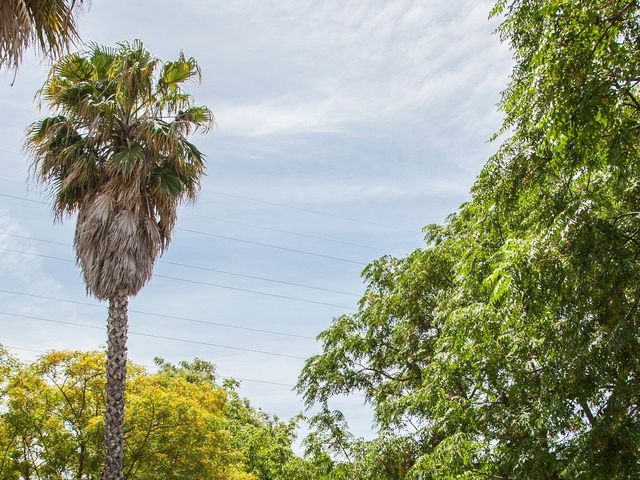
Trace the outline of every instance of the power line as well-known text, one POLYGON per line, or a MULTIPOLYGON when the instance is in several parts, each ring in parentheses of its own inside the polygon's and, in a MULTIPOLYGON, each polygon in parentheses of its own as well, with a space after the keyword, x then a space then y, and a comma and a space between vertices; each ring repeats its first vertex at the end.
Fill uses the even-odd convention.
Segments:
MULTIPOLYGON (((232 380, 235 380, 258 383, 295 388, 295 385, 288 384, 277 382, 262 380, 239 377, 222 375, 223 374, 217 374, 220 378, 232 380)), ((0 344, 6 348, 9 348, 15 350, 21 350, 29 352, 44 354, 48 353, 48 351, 15 346, 3 344, 0 344)), ((148 365, 138 363, 134 361, 134 363, 148 369, 157 369, 160 367, 148 365)))
POLYGON ((234 287, 206 282, 176 277, 168 276, 160 274, 154 274, 153 276, 157 278, 162 278, 194 284, 209 286, 243 292, 278 298, 314 304, 334 307, 352 310, 356 308, 342 305, 305 299, 283 295, 269 293, 236 287, 234 287))
MULTIPOLYGON (((366 266, 366 263, 349 259, 303 250, 286 247, 278 245, 260 242, 228 236, 197 230, 176 227, 176 230, 183 231, 236 242, 248 244, 300 254, 322 258, 354 264, 366 266)), ((0 193, 0 196, 43 204, 50 204, 50 202, 41 201, 7 194, 0 193)))
MULTIPOLYGON (((292 388, 296 388, 296 385, 288 384, 277 382, 233 376, 226 376, 219 373, 219 377, 225 379, 259 383, 279 386, 283 386, 292 388)), ((0 346, 2 346, 16 350, 22 350, 35 353, 45 354, 49 352, 47 351, 34 349, 14 346, 9 345, 0 343, 0 346)), ((151 366, 143 364, 137 364, 141 366, 147 368, 159 368, 156 366, 151 366)), ((364 397, 365 395, 355 392, 350 393, 355 396, 359 396, 364 397)))
POLYGON ((26 197, 18 196, 9 194, 1 193, 0 192, 0 196, 29 202, 41 204, 51 205, 51 203, 46 201, 33 199, 26 197))
MULTIPOLYGON (((201 285, 211 286, 212 287, 255 294, 300 302, 320 305, 340 308, 344 309, 355 310, 355 308, 343 305, 335 304, 307 299, 264 292, 219 284, 163 275, 159 274, 153 274, 153 278, 161 278, 201 285)), ((21 254, 40 257, 74 263, 75 261, 67 258, 28 252, 0 247, 0 250, 21 254)), ((0 235, 15 236, 13 235, 0 232, 0 235)), ((43 239, 38 241, 45 242, 43 239)), ((30 237, 21 237, 24 238, 32 238, 30 237)))
MULTIPOLYGON (((281 353, 259 350, 213 343, 186 339, 175 337, 164 336, 142 332, 128 331, 129 335, 172 341, 191 344, 207 346, 232 350, 241 351, 265 355, 302 360, 306 360, 306 357, 281 353)), ((37 321, 87 328, 96 330, 105 331, 105 328, 94 325, 58 320, 0 311, 0 315, 37 321)))
POLYGON ((348 263, 366 266, 367 264, 365 263, 349 259, 302 250, 271 244, 259 242, 233 237, 196 230, 176 227, 176 230, 192 233, 238 242, 270 248, 306 255, 329 259, 348 263))
POLYGON ((201 190, 211 193, 222 196, 241 199, 283 208, 309 213, 316 215, 331 217, 358 223, 371 225, 399 231, 401 229, 397 227, 376 222, 368 221, 326 212, 288 205, 256 198, 234 194, 204 188, 201 190))
MULTIPOLYGON (((192 269, 225 274, 227 275, 253 279, 274 283, 295 286, 315 290, 322 291, 355 297, 360 297, 360 295, 344 291, 314 286, 270 278, 240 273, 188 264, 163 260, 159 260, 158 263, 172 265, 192 269)), ((24 239, 60 246, 73 247, 72 244, 40 239, 32 237, 15 234, 4 233, 0 232, 0 235, 24 239)))
POLYGON ((54 241, 52 240, 41 239, 29 236, 17 234, 12 233, 0 232, 0 235, 9 237, 22 239, 29 240, 41 243, 49 244, 59 246, 69 247, 73 248, 73 245, 68 243, 54 241))
MULTIPOLYGON (((205 215, 188 212, 184 212, 185 215, 216 221, 244 226, 270 231, 303 237, 331 242, 359 247, 377 251, 385 251, 385 249, 378 247, 340 240, 321 236, 308 234, 281 229, 248 223, 217 218, 205 215)), ((0 193, 0 196, 34 203, 51 205, 51 202, 23 197, 15 195, 0 193)))
POLYGON ((198 266, 169 261, 165 260, 161 260, 160 263, 178 266, 193 269, 209 271, 240 277, 260 280, 275 283, 300 287, 310 289, 345 295, 349 296, 360 297, 360 295, 348 292, 321 287, 314 286, 269 278, 233 272, 205 267, 198 266))
POLYGON ((226 223, 244 226, 259 229, 292 235, 308 238, 320 240, 359 247, 377 251, 387 251, 385 249, 378 247, 347 241, 316 235, 297 232, 254 224, 218 218, 200 214, 196 214, 191 212, 182 212, 186 215, 226 223))
POLYGON ((29 352, 38 353, 47 353, 47 351, 40 350, 13 346, 0 343, 0 346, 2 346, 6 348, 10 348, 16 350, 21 350, 29 352))
MULTIPOLYGON (((21 254, 26 255, 56 260, 74 263, 76 262, 74 260, 62 257, 48 255, 31 252, 26 252, 24 251, 0 247, 0 250, 8 252, 21 254)), ((4 235, 1 232, 0 235, 4 235)))
MULTIPOLYGON (((283 332, 240 326, 217 322, 196 319, 185 317, 138 310, 130 308, 128 312, 160 318, 164 318, 189 322, 209 325, 229 328, 267 334, 282 336, 311 340, 316 340, 312 337, 283 332)), ((108 310, 108 306, 85 302, 77 301, 23 292, 0 289, 0 293, 16 295, 54 301, 71 304, 94 307, 108 310)))
MULTIPOLYGON (((245 200, 281 208, 308 213, 321 216, 330 217, 357 223, 398 231, 404 230, 396 226, 350 217, 323 211, 294 206, 262 199, 219 191, 206 188, 202 188, 203 191, 216 195, 245 200)), ((17 183, 24 183, 13 179, 9 179, 2 177, 4 180, 17 183)), ((0 149, 0 150, 9 153, 18 154, 20 153, 7 150, 0 149)))

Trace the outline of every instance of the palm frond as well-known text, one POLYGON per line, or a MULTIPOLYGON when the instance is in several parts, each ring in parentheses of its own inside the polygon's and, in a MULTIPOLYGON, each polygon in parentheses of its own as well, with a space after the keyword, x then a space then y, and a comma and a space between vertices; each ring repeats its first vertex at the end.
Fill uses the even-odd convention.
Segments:
POLYGON ((84 2, 80 0, 1 0, 0 5, 0 67, 12 67, 17 68, 26 50, 31 47, 38 49, 46 56, 57 57, 64 53, 68 48, 78 37, 75 15, 84 2))
POLYGON ((76 53, 63 56, 60 61, 55 64, 52 69, 52 75, 71 82, 86 82, 93 76, 94 68, 93 64, 86 58, 76 53))
POLYGON ((106 79, 117 54, 117 49, 113 47, 99 45, 94 43, 88 43, 88 50, 86 54, 89 58, 90 63, 93 65, 95 74, 94 81, 102 80, 106 79))
POLYGON ((168 62, 164 64, 159 80, 159 88, 171 92, 179 88, 180 84, 194 78, 199 81, 201 78, 201 70, 196 60, 192 57, 187 59, 181 51, 179 59, 172 62, 168 62))
POLYGON ((170 126, 183 135, 188 135, 195 131, 200 130, 204 132, 208 131, 210 129, 213 122, 213 116, 210 110, 204 106, 193 106, 177 113, 174 120, 170 126))
POLYGON ((194 105, 192 97, 180 88, 185 82, 201 75, 196 62, 181 55, 176 61, 163 64, 149 53, 138 40, 111 47, 90 45, 85 53, 64 56, 53 66, 40 94, 40 99, 54 112, 52 116, 33 123, 27 133, 26 148, 33 159, 33 171, 48 188, 54 200, 54 210, 58 217, 70 212, 78 212, 75 240, 77 256, 89 292, 101 299, 108 299, 123 289, 130 295, 137 293, 149 279, 156 259, 168 246, 175 226, 177 209, 181 202, 195 200, 205 168, 204 156, 186 137, 194 132, 210 129, 213 116, 207 107, 194 105))
POLYGON ((113 155, 111 157, 108 161, 108 163, 110 170, 114 175, 129 174, 140 167, 144 161, 145 157, 144 151, 140 145, 136 144, 131 144, 113 155))

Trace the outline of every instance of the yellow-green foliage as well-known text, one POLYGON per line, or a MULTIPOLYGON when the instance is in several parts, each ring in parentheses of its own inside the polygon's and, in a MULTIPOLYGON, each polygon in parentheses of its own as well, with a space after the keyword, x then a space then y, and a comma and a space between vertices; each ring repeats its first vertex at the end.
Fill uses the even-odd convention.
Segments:
MULTIPOLYGON (((0 382, 4 407, 0 421, 0 477, 7 480, 36 478, 59 479, 68 478, 99 479, 102 462, 102 450, 105 358, 102 353, 53 352, 26 366, 20 365, 5 355, 0 355, 0 382)), ((227 391, 211 382, 192 382, 183 375, 151 374, 136 365, 129 368, 127 388, 125 478, 142 480, 185 479, 254 480, 254 476, 245 472, 243 454, 235 447, 224 411, 227 403, 227 391)))

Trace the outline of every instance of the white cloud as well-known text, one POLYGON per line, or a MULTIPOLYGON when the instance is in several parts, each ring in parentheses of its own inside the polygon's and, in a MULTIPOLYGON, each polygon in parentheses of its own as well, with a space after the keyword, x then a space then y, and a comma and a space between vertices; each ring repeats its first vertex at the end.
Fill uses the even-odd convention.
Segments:
POLYGON ((437 120, 437 113, 446 114, 485 94, 488 88, 495 92, 496 86, 504 84, 509 63, 507 51, 490 32, 492 27, 485 21, 491 2, 478 2, 469 7, 468 2, 453 2, 450 6, 440 3, 428 5, 410 1, 380 2, 345 2, 329 1, 321 4, 305 2, 231 2, 238 11, 254 11, 247 22, 257 28, 266 26, 268 30, 256 36, 273 36, 285 51, 296 59, 289 73, 295 76, 294 86, 287 82, 279 89, 276 84, 272 97, 248 103, 217 101, 214 105, 221 133, 256 136, 262 135, 338 131, 353 123, 396 122, 418 115, 427 115, 437 120), (300 43, 291 45, 286 42, 290 38, 299 39, 300 43), (263 16, 271 22, 259 21, 263 16))

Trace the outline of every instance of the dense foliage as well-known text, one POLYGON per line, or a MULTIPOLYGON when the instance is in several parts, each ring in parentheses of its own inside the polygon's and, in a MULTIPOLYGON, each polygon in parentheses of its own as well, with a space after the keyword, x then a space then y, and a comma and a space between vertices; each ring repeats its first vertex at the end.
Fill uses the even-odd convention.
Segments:
MULTIPOLYGON (((130 364, 127 385, 125 478, 141 480, 185 479, 254 480, 300 480, 313 478, 306 462, 294 455, 291 449, 296 421, 283 422, 256 409, 237 394, 235 381, 217 385, 213 365, 200 360, 173 365, 158 358, 159 372, 149 373, 141 367, 130 364)), ((103 451, 102 446, 105 385, 105 359, 103 353, 51 352, 30 364, 22 364, 0 349, 0 478, 8 480, 55 479, 69 478, 98 480, 101 474, 103 451)))
MULTIPOLYGON (((252 480, 304 480, 316 478, 311 464, 294 455, 292 447, 300 417, 284 421, 252 406, 248 399, 241 397, 237 391, 238 383, 234 380, 227 380, 222 383, 226 397, 224 413, 230 435, 229 441, 231 448, 241 453, 245 470, 253 475, 252 480)), ((195 383, 216 384, 215 368, 211 363, 197 359, 192 362, 182 362, 177 365, 167 363, 161 359, 155 359, 163 375, 184 377, 195 383)))
POLYGON ((426 246, 401 259, 384 256, 364 271, 368 287, 355 314, 342 316, 320 335, 324 351, 308 361, 298 384, 308 403, 322 406, 325 432, 336 441, 325 443, 341 455, 353 478, 640 479, 640 290, 640 88, 640 3, 626 0, 501 0, 492 13, 503 18, 498 34, 511 45, 516 65, 500 105, 506 116, 501 134, 507 138, 479 175, 470 200, 442 224, 426 227, 426 246), (358 443, 348 439, 328 403, 333 395, 363 392, 374 408, 381 435, 357 461, 348 461, 358 443), (379 477, 363 472, 382 469, 389 461, 398 472, 379 477))

